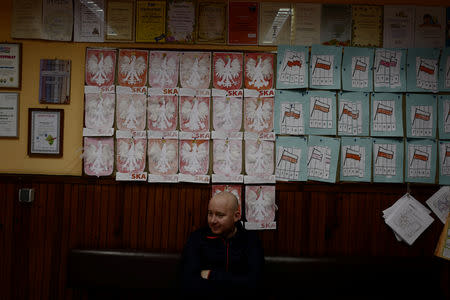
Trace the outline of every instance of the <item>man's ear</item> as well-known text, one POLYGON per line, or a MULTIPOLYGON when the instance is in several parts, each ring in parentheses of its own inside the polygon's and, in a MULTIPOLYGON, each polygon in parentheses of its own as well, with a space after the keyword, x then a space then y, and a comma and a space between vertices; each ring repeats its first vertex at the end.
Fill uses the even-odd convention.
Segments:
POLYGON ((234 214, 234 220, 236 223, 239 219, 240 221, 241 216, 241 212, 240 210, 236 210, 234 214))

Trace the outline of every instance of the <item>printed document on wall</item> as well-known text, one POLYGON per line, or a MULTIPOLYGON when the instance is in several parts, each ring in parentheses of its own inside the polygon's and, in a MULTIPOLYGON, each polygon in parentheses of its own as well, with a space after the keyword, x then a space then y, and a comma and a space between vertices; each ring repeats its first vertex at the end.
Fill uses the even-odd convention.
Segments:
POLYGON ((442 7, 432 7, 416 6, 415 29, 415 47, 420 48, 437 48, 445 46, 445 9, 442 7))
POLYGON ((293 45, 303 45, 308 46, 320 43, 320 31, 321 9, 321 4, 314 4, 296 3, 294 6, 294 10, 293 31, 294 29, 293 45))
POLYGON ((384 5, 384 21, 383 44, 383 48, 410 48, 414 46, 414 30, 415 6, 404 6, 384 5))

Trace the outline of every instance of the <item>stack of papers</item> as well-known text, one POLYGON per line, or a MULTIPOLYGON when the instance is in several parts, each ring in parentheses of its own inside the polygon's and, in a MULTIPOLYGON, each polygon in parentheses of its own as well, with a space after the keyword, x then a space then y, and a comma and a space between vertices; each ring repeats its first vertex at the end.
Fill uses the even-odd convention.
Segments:
POLYGON ((408 245, 412 245, 414 242, 434 220, 430 215, 431 211, 419 202, 413 197, 407 193, 399 199, 390 207, 383 211, 383 215, 386 224, 392 228, 396 236, 399 241, 405 241, 408 245))

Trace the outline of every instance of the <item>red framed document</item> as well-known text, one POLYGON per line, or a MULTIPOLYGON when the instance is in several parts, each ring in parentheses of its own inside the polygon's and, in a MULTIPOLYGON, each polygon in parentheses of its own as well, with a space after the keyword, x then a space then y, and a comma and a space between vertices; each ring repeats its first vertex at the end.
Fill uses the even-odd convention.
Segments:
POLYGON ((258 2, 235 2, 231 1, 229 3, 228 42, 229 44, 246 45, 258 45, 258 19, 259 9, 258 2))

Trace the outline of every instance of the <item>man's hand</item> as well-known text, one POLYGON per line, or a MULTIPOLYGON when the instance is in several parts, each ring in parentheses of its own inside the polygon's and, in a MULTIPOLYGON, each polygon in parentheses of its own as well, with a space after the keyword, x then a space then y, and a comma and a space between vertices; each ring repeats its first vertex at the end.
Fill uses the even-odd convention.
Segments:
POLYGON ((202 270, 201 273, 201 277, 204 279, 208 279, 210 274, 211 270, 202 270))

